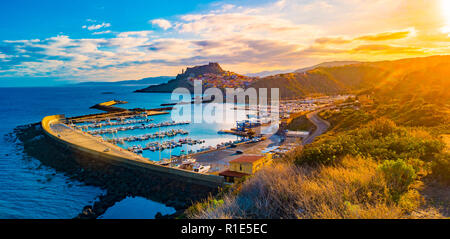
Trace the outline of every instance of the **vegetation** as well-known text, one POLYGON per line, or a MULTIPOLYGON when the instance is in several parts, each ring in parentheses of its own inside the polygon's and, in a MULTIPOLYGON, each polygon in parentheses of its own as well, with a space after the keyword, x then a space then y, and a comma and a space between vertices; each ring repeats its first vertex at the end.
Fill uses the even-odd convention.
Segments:
MULTIPOLYGON (((271 166, 265 168, 243 182, 233 186, 230 190, 200 203, 201 207, 194 205, 197 210, 188 211, 187 216, 191 218, 419 218, 436 218, 449 215, 450 155, 450 97, 448 76, 450 72, 448 55, 427 58, 409 59, 399 61, 367 63, 338 67, 320 68, 304 73, 279 75, 259 81, 261 86, 269 87, 276 80, 281 93, 304 95, 311 93, 336 93, 342 90, 358 91, 358 101, 348 101, 345 105, 318 114, 332 124, 331 130, 311 144, 294 150, 271 166), (370 101, 363 100, 363 95, 369 95, 370 101)), ((298 119, 291 127, 305 127, 303 119, 298 119)))
POLYGON ((361 128, 353 130, 333 136, 328 136, 322 137, 317 141, 310 145, 305 147, 302 153, 294 156, 294 161, 298 164, 308 163, 309 164, 334 164, 343 156, 348 155, 357 156, 370 157, 376 160, 396 160, 401 159, 406 160, 416 158, 425 162, 429 162, 435 160, 435 155, 444 149, 444 144, 438 139, 433 138, 430 134, 423 130, 415 129, 410 129, 396 126, 394 122, 386 119, 378 119, 361 128))
POLYGON ((450 154, 448 153, 443 153, 437 157, 435 161, 432 162, 432 171, 434 176, 441 181, 447 184, 448 185, 450 185, 450 154))
MULTIPOLYGON (((430 164, 449 162, 442 153, 443 143, 422 130, 404 128, 387 119, 378 119, 357 130, 341 133, 333 137, 325 137, 299 151, 294 152, 272 166, 264 169, 238 186, 232 193, 224 193, 218 198, 213 198, 194 205, 188 212, 189 218, 408 218, 415 217, 414 211, 420 210, 424 200, 418 190, 421 180, 428 174, 443 176, 447 173, 430 171, 430 164), (444 157, 448 161, 442 161, 444 157)), ((421 213, 423 217, 436 217, 435 213, 431 215, 421 213)))
MULTIPOLYGON (((239 194, 235 196, 230 194, 224 196, 219 205, 210 202, 206 204, 212 205, 192 213, 188 213, 188 217, 193 218, 404 218, 421 203, 419 198, 414 197, 415 194, 411 191, 412 196, 402 197, 402 204, 394 202, 389 194, 389 186, 386 182, 384 174, 378 170, 377 163, 370 159, 358 157, 345 157, 338 166, 326 167, 322 166, 314 170, 307 166, 297 166, 287 162, 277 164, 270 168, 263 169, 243 184, 239 194)), ((206 205, 204 201, 201 205, 206 205)))
POLYGON ((307 131, 311 132, 315 130, 315 125, 310 122, 307 118, 306 115, 303 114, 293 119, 290 122, 287 127, 288 130, 299 131, 307 131))

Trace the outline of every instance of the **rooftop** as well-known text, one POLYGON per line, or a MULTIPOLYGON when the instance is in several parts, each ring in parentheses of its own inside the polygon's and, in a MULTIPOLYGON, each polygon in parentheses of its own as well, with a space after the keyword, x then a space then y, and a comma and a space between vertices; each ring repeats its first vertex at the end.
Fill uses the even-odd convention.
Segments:
POLYGON ((260 159, 264 157, 263 155, 245 155, 230 161, 230 163, 251 163, 259 160, 260 159))

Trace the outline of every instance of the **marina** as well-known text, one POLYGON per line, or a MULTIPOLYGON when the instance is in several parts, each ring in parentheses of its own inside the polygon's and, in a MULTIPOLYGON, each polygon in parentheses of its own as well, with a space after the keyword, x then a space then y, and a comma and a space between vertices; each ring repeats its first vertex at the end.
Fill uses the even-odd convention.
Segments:
POLYGON ((175 130, 173 128, 172 130, 159 132, 157 133, 140 135, 138 136, 132 136, 113 138, 109 139, 106 141, 117 144, 119 143, 123 144, 125 142, 129 142, 144 141, 146 140, 158 138, 173 137, 177 135, 187 135, 189 131, 185 131, 180 129, 175 130))
MULTIPOLYGON (((153 121, 153 119, 147 119, 149 118, 144 119, 134 120, 124 120, 123 118, 113 119, 115 122, 108 118, 109 119, 103 120, 91 120, 92 123, 79 126, 76 127, 78 127, 83 129, 94 128, 101 128, 107 126, 114 126, 127 125, 132 124, 145 123, 153 121)), ((71 126, 77 126, 75 124, 71 124, 71 126)))
MULTIPOLYGON (((172 175, 181 175, 198 183, 215 184, 222 182, 220 173, 228 169, 230 160, 235 159, 243 154, 264 155, 269 158, 276 154, 282 154, 287 152, 293 147, 283 147, 279 138, 275 137, 273 132, 268 135, 263 134, 262 129, 273 122, 272 112, 264 107, 258 107, 230 104, 224 104, 225 110, 236 113, 234 120, 221 123, 207 123, 195 124, 185 118, 179 120, 163 109, 154 109, 150 110, 140 107, 105 113, 71 117, 57 116, 50 116, 49 129, 60 140, 68 144, 74 139, 73 135, 78 135, 77 137, 89 139, 89 144, 85 145, 86 140, 74 141, 83 144, 75 147, 83 151, 93 149, 93 155, 100 155, 104 159, 110 158, 121 164, 136 166, 149 169, 156 172, 162 172, 172 175), (211 177, 199 177, 199 175, 207 175, 211 177)), ((299 103, 291 102, 281 102, 280 109, 284 112, 293 114, 321 107, 326 104, 329 99, 322 99, 318 101, 307 101, 299 103)))
POLYGON ((189 124, 191 123, 187 121, 175 122, 176 121, 172 121, 170 122, 166 122, 146 124, 134 125, 126 126, 111 128, 94 130, 90 130, 86 131, 90 134, 95 135, 97 135, 109 133, 116 133, 120 131, 126 131, 140 129, 148 129, 166 127, 189 124))
POLYGON ((196 140, 189 138, 183 138, 185 139, 180 139, 177 141, 172 140, 161 142, 163 143, 157 142, 151 142, 145 145, 145 147, 139 146, 133 146, 128 148, 129 151, 136 153, 142 153, 144 149, 145 150, 156 151, 161 151, 167 149, 172 149, 174 148, 183 146, 184 144, 193 145, 205 143, 205 141, 203 140, 196 140))
MULTIPOLYGON (((184 137, 191 134, 191 121, 178 121, 171 119, 168 115, 164 116, 159 113, 149 115, 148 110, 141 110, 119 116, 104 115, 104 117, 86 118, 71 118, 66 120, 69 127, 91 136, 102 142, 107 142, 123 150, 127 151, 146 161, 177 169, 183 169, 200 173, 218 173, 218 167, 212 167, 207 161, 195 162, 195 168, 192 164, 189 168, 184 160, 188 158, 193 160, 200 155, 208 155, 218 150, 231 150, 239 145, 254 144, 267 139, 261 133, 261 127, 267 125, 272 122, 270 111, 263 107, 234 105, 228 105, 229 110, 240 111, 242 118, 218 127, 214 135, 204 138, 200 130, 196 132, 190 137, 184 137), (161 128, 168 128, 162 132, 161 128)), ((329 102, 328 98, 321 99, 316 100, 305 100, 301 102, 285 101, 280 104, 281 113, 293 114, 318 108, 329 102)), ((285 151, 272 146, 255 151, 255 153, 281 153, 285 151)), ((108 148, 103 151, 108 152, 112 149, 108 148)), ((117 112, 112 112, 111 114, 117 114, 117 112)))
MULTIPOLYGON (((174 121, 165 111, 149 110, 139 108, 133 110, 114 111, 106 113, 72 117, 68 118, 57 116, 54 125, 50 125, 50 130, 57 131, 56 137, 62 138, 61 130, 70 135, 70 130, 80 136, 84 135, 90 139, 89 147, 97 141, 102 150, 97 150, 101 154, 113 154, 120 157, 129 158, 134 161, 159 165, 177 170, 186 170, 196 174, 217 174, 207 162, 190 162, 191 166, 186 166, 186 159, 194 160, 195 156, 223 149, 236 147, 236 145, 254 143, 265 140, 259 136, 250 138, 245 135, 228 135, 219 133, 215 130, 205 135, 205 125, 191 125, 191 121, 174 121), (195 137, 185 137, 191 134, 195 137)), ((239 126, 236 121, 212 127, 220 127, 231 128, 239 126)))

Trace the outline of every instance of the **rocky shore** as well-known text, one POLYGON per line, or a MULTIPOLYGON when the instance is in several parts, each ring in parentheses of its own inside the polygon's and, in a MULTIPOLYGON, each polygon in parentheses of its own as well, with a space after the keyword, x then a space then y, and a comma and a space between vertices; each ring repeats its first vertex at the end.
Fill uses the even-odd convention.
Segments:
POLYGON ((217 188, 213 188, 196 184, 188 183, 172 176, 155 174, 139 169, 125 167, 111 164, 96 160, 63 148, 47 138, 43 132, 39 123, 16 127, 14 131, 15 137, 17 137, 23 145, 25 153, 40 160, 42 164, 52 167, 58 171, 65 174, 73 180, 77 180, 89 185, 97 186, 106 190, 106 194, 99 196, 97 201, 92 205, 86 205, 82 211, 76 218, 84 219, 85 218, 93 219, 98 217, 104 213, 109 207, 129 196, 140 196, 175 208, 177 212, 173 215, 149 215, 158 218, 171 218, 179 216, 194 202, 206 198, 209 194, 217 192, 217 188))

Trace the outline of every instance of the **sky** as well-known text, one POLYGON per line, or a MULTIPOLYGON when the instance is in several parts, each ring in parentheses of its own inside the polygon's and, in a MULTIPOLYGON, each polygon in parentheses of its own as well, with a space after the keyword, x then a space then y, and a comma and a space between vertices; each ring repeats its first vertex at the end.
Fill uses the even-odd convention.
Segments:
POLYGON ((64 1, 50 0, 30 1, 0 1, 0 87, 11 86, 49 86, 72 82, 133 80, 146 77, 179 74, 183 68, 218 61, 224 69, 242 74, 280 70, 289 71, 327 61, 349 60, 366 61, 389 60, 434 55, 450 54, 450 0, 262 0, 242 1, 176 0, 166 1, 134 0, 120 1, 70 0, 64 1))

